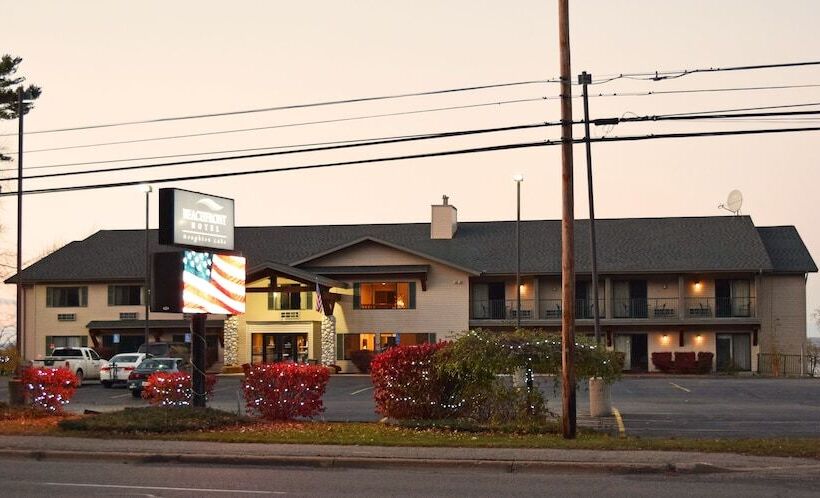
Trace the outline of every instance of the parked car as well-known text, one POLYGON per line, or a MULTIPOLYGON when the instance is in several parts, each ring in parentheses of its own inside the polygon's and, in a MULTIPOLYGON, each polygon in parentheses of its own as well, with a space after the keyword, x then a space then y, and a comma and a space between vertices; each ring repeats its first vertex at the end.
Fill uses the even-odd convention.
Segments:
POLYGON ((132 371, 144 360, 149 356, 144 353, 122 353, 114 356, 109 360, 104 361, 100 369, 100 381, 104 388, 109 388, 113 385, 122 384, 127 384, 128 378, 132 371))
POLYGON ((189 343, 179 342, 154 342, 147 345, 143 343, 138 349, 138 353, 144 353, 157 358, 181 358, 187 360, 191 359, 191 346, 189 343))
POLYGON ((80 386, 85 379, 100 379, 100 369, 104 361, 93 349, 86 347, 59 347, 54 349, 50 355, 41 360, 33 360, 35 366, 41 366, 56 368, 66 368, 75 374, 79 381, 80 386))
POLYGON ((147 380, 153 373, 160 372, 167 372, 172 373, 184 370, 187 364, 186 360, 179 358, 169 358, 150 358, 143 361, 132 371, 128 377, 128 387, 131 391, 133 397, 137 398, 141 396, 142 389, 148 385, 147 380))

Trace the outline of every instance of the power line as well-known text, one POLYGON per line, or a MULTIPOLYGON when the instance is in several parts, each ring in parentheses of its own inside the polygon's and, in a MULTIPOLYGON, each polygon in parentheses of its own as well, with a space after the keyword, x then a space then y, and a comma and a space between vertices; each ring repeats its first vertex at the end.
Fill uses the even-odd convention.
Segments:
MULTIPOLYGON (((257 174, 314 169, 352 165, 371 164, 385 162, 486 152, 548 146, 560 145, 562 140, 518 143, 463 149, 356 160, 256 170, 183 176, 172 178, 147 179, 97 184, 48 188, 23 191, 25 195, 100 189, 133 186, 146 183, 158 184, 164 183, 242 176, 257 174)), ((611 142, 702 137, 712 137, 738 135, 769 134, 820 131, 820 126, 815 127, 740 130, 658 134, 631 136, 590 138, 591 142, 611 142)), ((9 192, 0 192, 0 197, 18 195, 14 190, 9 192)), ((584 139, 574 139, 573 143, 583 143, 584 139)))
POLYGON ((750 87, 736 87, 714 88, 673 90, 659 91, 635 92, 617 92, 592 94, 588 97, 635 97, 659 95, 723 92, 748 91, 774 90, 789 89, 814 88, 820 87, 820 84, 803 84, 799 85, 777 85, 750 87))
POLYGON ((692 69, 660 71, 637 73, 622 73, 614 75, 607 75, 598 80, 591 84, 603 84, 620 79, 630 79, 642 81, 658 81, 670 79, 675 79, 692 74, 703 73, 727 72, 768 69, 814 66, 820 65, 820 61, 806 61, 802 62, 782 63, 738 66, 720 67, 715 67, 692 69))
MULTIPOLYGON (((558 82, 558 80, 533 80, 482 85, 388 95, 355 98, 288 105, 213 113, 157 118, 151 119, 98 124, 84 125, 72 127, 25 132, 25 135, 65 132, 143 124, 228 116, 286 110, 300 109, 324 106, 366 102, 421 96, 426 96, 498 88, 558 82)), ((0 136, 10 136, 16 134, 0 134, 0 136)))
POLYGON ((529 129, 560 125, 560 121, 552 123, 541 123, 491 128, 454 131, 415 136, 402 137, 383 140, 376 140, 359 143, 342 144, 323 147, 308 148, 234 156, 198 159, 145 165, 140 165, 65 172, 25 176, 23 180, 49 178, 89 174, 117 172, 162 167, 187 165, 241 159, 268 157, 300 153, 317 152, 369 146, 401 143, 424 140, 455 137, 529 129))
MULTIPOLYGON (((294 127, 352 121, 406 115, 445 111, 490 106, 546 100, 559 97, 539 97, 537 98, 519 99, 503 101, 444 107, 376 114, 330 119, 291 123, 258 127, 243 128, 188 134, 117 141, 39 149, 28 150, 23 152, 28 153, 55 151, 115 145, 138 143, 217 135, 224 134, 294 127)), ((18 152, 8 152, 10 156, 18 152)))
POLYGON ((796 111, 774 112, 745 113, 743 114, 705 114, 683 115, 655 115, 641 116, 626 118, 627 117, 617 118, 619 123, 628 122, 663 121, 670 120, 699 120, 722 119, 749 118, 796 116, 820 115, 820 110, 816 111, 796 111))

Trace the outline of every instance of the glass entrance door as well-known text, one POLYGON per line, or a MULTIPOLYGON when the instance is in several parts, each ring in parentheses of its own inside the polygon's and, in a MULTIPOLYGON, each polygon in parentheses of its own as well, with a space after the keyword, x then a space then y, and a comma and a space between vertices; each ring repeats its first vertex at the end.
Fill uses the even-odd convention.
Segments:
POLYGON ((288 333, 264 333, 262 334, 256 333, 253 338, 253 363, 291 362, 306 363, 308 358, 308 345, 307 334, 303 333, 292 334, 288 333))

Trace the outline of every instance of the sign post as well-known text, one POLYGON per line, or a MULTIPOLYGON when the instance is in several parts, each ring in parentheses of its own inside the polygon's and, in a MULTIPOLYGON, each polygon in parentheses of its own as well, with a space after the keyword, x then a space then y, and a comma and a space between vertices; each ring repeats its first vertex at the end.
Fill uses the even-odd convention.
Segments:
POLYGON ((193 366, 192 377, 193 406, 198 407, 206 407, 206 384, 205 380, 206 358, 206 339, 205 335, 207 314, 203 313, 195 313, 192 317, 192 362, 193 366))

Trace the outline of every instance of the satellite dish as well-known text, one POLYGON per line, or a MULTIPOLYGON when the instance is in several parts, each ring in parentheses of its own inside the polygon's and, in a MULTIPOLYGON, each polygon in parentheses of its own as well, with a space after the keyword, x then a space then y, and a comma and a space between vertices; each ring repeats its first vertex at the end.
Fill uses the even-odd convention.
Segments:
POLYGON ((735 189, 730 192, 727 198, 726 205, 722 204, 717 207, 724 209, 733 213, 736 215, 740 215, 740 209, 742 205, 743 198, 742 194, 740 190, 735 189))

